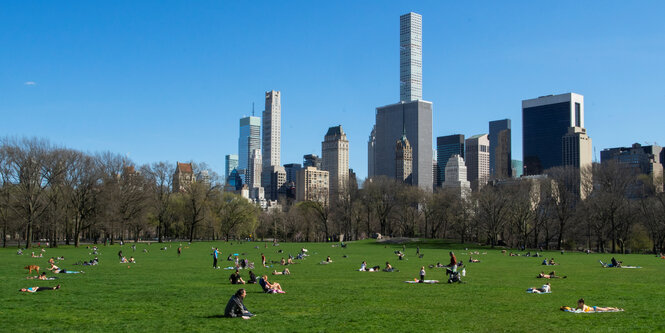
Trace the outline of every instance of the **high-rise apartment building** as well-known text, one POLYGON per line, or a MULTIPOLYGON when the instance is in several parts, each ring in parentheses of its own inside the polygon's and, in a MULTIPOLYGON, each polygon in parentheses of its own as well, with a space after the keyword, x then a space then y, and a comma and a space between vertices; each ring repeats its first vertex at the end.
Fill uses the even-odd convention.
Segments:
POLYGON ((579 194, 582 199, 586 198, 590 191, 591 187, 591 178, 592 176, 590 168, 592 164, 592 143, 591 139, 587 134, 585 128, 579 127, 569 127, 567 134, 562 137, 562 160, 563 166, 572 166, 579 172, 580 186, 575 192, 579 194))
POLYGON ((465 154, 467 170, 467 176, 473 190, 476 191, 488 183, 490 173, 489 172, 489 140, 487 134, 481 134, 479 135, 475 135, 469 138, 465 142, 465 154))
POLYGON ((249 116, 240 119, 239 137, 238 146, 238 163, 237 168, 240 170, 246 170, 253 150, 261 148, 261 120, 259 117, 249 116))
POLYGON ((303 168, 310 167, 315 167, 320 170, 321 170, 322 165, 321 160, 316 154, 308 154, 303 156, 303 168))
POLYGON ((396 142, 395 147, 395 166, 396 172, 395 176, 397 180, 410 184, 412 175, 412 149, 410 144, 405 134, 403 134, 401 138, 396 142))
POLYGON ((283 166, 276 166, 271 166, 263 168, 261 176, 261 184, 264 189, 265 197, 268 200, 278 200, 280 195, 286 195, 286 172, 283 166))
POLYGON ((408 102, 422 99, 422 16, 416 13, 411 12, 400 16, 400 101, 408 102))
POLYGON ((262 121, 263 125, 262 152, 264 168, 271 166, 280 166, 281 142, 281 95, 279 91, 272 90, 265 93, 265 108, 262 121))
POLYGON ((255 188, 261 187, 262 173, 263 168, 262 165, 262 160, 261 151, 258 149, 254 149, 252 152, 247 171, 246 178, 246 183, 250 191, 255 188))
POLYGON ((343 130, 341 125, 330 127, 327 132, 322 143, 322 156, 321 160, 322 170, 329 171, 329 187, 331 194, 340 193, 345 189, 348 184, 349 170, 349 142, 346 135, 343 130))
POLYGON ((404 131, 413 150, 412 184, 431 192, 433 187, 432 172, 432 103, 427 101, 420 100, 409 102, 402 102, 382 107, 376 108, 376 137, 374 167, 376 176, 396 177, 395 156, 394 150, 395 142, 401 138, 404 131))
POLYGON ((375 174, 375 156, 376 134, 376 126, 373 126, 372 130, 369 136, 368 143, 368 171, 367 176, 368 178, 372 178, 375 174))
POLYGON ((460 134, 452 135, 437 137, 437 158, 439 173, 438 182, 437 186, 441 186, 442 183, 445 182, 445 170, 446 164, 449 160, 451 156, 455 155, 459 155, 464 160, 464 145, 465 139, 464 135, 460 134))
POLYGON ((496 179, 504 179, 512 177, 512 169, 511 162, 512 158, 511 151, 511 119, 504 119, 502 120, 490 121, 489 126, 490 167, 490 176, 496 179))
POLYGON ((554 167, 563 166, 562 141, 563 136, 567 134, 570 127, 584 127, 584 96, 573 93, 568 93, 557 95, 551 95, 522 101, 523 135, 523 159, 525 175, 533 175, 542 174, 544 170, 554 167))
POLYGON ((227 179, 230 175, 232 170, 238 168, 238 155, 232 154, 225 156, 225 176, 227 179))
POLYGON ((471 191, 470 183, 467 179, 467 168, 463 158, 458 154, 453 154, 446 163, 445 171, 446 179, 441 186, 445 189, 452 189, 459 195, 465 199, 471 191))
POLYGON ((308 166, 297 172, 296 191, 296 201, 317 201, 325 205, 327 205, 329 201, 329 172, 327 171, 319 170, 314 167, 308 166))
POLYGON ((639 173, 651 176, 653 180, 657 180, 658 178, 663 176, 663 159, 665 149, 657 145, 642 146, 638 143, 634 143, 631 147, 622 147, 610 148, 602 150, 600 154, 601 159, 601 163, 606 163, 613 160, 618 162, 621 164, 634 169, 639 173))

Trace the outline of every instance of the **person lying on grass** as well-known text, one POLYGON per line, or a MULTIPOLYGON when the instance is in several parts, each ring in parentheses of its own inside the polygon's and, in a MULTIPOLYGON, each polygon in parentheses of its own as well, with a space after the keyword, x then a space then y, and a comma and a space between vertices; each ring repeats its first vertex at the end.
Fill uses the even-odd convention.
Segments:
POLYGON ((553 271, 548 274, 543 274, 545 273, 541 271, 541 273, 537 275, 537 278, 543 278, 547 279, 558 278, 567 278, 567 276, 562 276, 564 277, 558 276, 555 273, 555 271, 553 271))
POLYGON ((288 268, 285 268, 284 270, 280 272, 276 270, 275 269, 272 273, 272 275, 289 275, 291 274, 288 268))
POLYGON ((276 282, 270 283, 268 280, 267 275, 263 275, 261 279, 260 278, 259 283, 265 293, 274 293, 283 292, 282 288, 280 284, 276 282))
POLYGON ((533 288, 528 288, 527 291, 529 291, 533 293, 550 293, 552 292, 551 288, 551 284, 549 282, 539 288, 531 287, 533 288))
POLYGON ((54 277, 48 277, 46 276, 46 272, 42 272, 40 275, 36 276, 26 277, 26 279, 30 279, 47 280, 54 280, 58 278, 54 277))
POLYGON ((236 269, 235 272, 230 275, 229 279, 232 285, 233 284, 245 284, 245 282, 241 277, 239 273, 238 269, 236 269))
POLYGON ((241 288, 230 298, 228 302, 224 311, 224 317, 235 318, 239 317, 243 319, 250 319, 253 315, 244 305, 244 299, 246 296, 246 290, 241 288))
POLYGON ((472 263, 480 263, 480 260, 476 259, 474 259, 470 256, 469 262, 472 263))
POLYGON ((33 293, 48 290, 55 290, 60 289, 60 285, 55 286, 57 287, 41 287, 35 286, 33 287, 23 288, 18 291, 22 292, 28 292, 33 293))
POLYGON ((601 261, 599 261, 603 267, 609 268, 607 267, 612 267, 617 268, 615 267, 620 267, 622 266, 622 262, 615 259, 615 257, 612 257, 611 260, 612 261, 608 264, 601 261))
MULTIPOLYGON (((584 298, 580 298, 582 299, 579 299, 577 304, 577 308, 572 309, 575 310, 579 310, 583 312, 604 312, 621 311, 625 311, 621 308, 613 307, 607 307, 589 306, 585 304, 585 302, 584 298)), ((564 310, 568 307, 563 307, 560 309, 564 310)))
POLYGON ((47 269, 50 270, 54 273, 57 274, 61 273, 64 274, 72 274, 85 273, 82 271, 70 271, 63 269, 62 269, 57 266, 53 264, 51 264, 51 267, 47 269))

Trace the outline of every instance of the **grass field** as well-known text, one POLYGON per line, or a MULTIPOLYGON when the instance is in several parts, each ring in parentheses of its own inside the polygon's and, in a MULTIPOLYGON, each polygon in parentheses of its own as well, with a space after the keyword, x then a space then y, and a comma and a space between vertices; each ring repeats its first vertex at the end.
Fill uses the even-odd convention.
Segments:
MULTIPOLYGON (((650 255, 624 255, 616 257, 626 264, 643 266, 641 269, 603 269, 597 260, 608 261, 612 255, 546 252, 545 257, 553 256, 560 266, 540 266, 542 258, 510 257, 497 250, 478 248, 480 263, 467 264, 466 284, 446 284, 445 270, 426 267, 428 279, 437 279, 445 283, 428 285, 403 283, 417 277, 421 265, 449 262, 448 251, 453 249, 460 260, 468 261, 467 251, 459 245, 435 241, 407 244, 406 260, 398 261, 393 252, 403 246, 379 244, 373 241, 349 242, 347 248, 333 247, 329 244, 284 243, 277 247, 260 243, 183 243, 183 254, 179 258, 175 252, 179 243, 165 243, 169 250, 161 251, 160 244, 138 244, 134 253, 129 245, 100 247, 99 266, 74 266, 75 261, 92 259, 88 249, 67 247, 46 250, 45 258, 30 258, 30 250, 21 256, 16 255, 16 248, 0 250, 0 331, 18 332, 61 331, 195 332, 200 331, 230 332, 235 331, 338 332, 361 331, 422 332, 454 331, 458 332, 535 331, 665 331, 665 260, 650 255), (263 294, 258 285, 247 285, 245 304, 256 316, 250 320, 221 318, 227 300, 239 287, 228 282, 231 270, 212 269, 211 245, 221 249, 220 266, 231 266, 225 259, 229 253, 246 253, 246 257, 257 264, 254 272, 259 275, 273 270, 260 267, 260 253, 264 252, 269 260, 278 260, 307 247, 311 255, 289 267, 293 275, 268 277, 282 284, 286 294, 263 294), (28 264, 38 264, 44 271, 50 256, 63 256, 67 259, 58 263, 60 267, 73 270, 83 269, 86 274, 59 274, 56 281, 26 280, 28 264), (579 297, 584 297, 589 305, 622 307, 625 313, 575 314, 558 311, 561 305, 573 306, 579 297), (542 270, 549 272, 552 268, 569 278, 551 280, 553 293, 541 295, 525 293, 526 288, 539 286, 546 282, 534 277, 542 270), (363 259, 372 267, 390 261, 400 272, 357 272, 363 259), (61 284, 61 290, 22 294, 18 289, 30 286, 53 286, 61 284), (116 253, 121 249, 127 257, 134 255, 137 264, 119 264, 116 253), (334 262, 327 265, 318 264, 330 255, 334 262), (425 258, 419 259, 415 254, 417 244, 425 258)), ((243 278, 247 279, 247 272, 241 271, 243 278)))

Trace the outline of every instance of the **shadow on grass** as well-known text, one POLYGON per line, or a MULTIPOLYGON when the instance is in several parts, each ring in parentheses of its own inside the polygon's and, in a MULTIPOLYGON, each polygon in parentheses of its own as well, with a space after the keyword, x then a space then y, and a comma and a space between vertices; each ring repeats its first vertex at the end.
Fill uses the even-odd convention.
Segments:
MULTIPOLYGON (((213 319, 228 318, 226 317, 222 314, 215 314, 217 315, 212 315, 200 317, 201 318, 213 319)), ((229 318, 232 319, 234 318, 229 318)))

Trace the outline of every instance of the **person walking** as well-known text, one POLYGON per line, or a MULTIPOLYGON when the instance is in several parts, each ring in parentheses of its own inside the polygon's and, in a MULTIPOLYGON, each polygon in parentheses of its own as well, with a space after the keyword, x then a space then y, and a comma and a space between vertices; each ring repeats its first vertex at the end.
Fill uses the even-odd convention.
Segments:
POLYGON ((213 256, 213 268, 217 269, 218 267, 217 265, 219 253, 218 248, 215 248, 212 254, 213 256))

